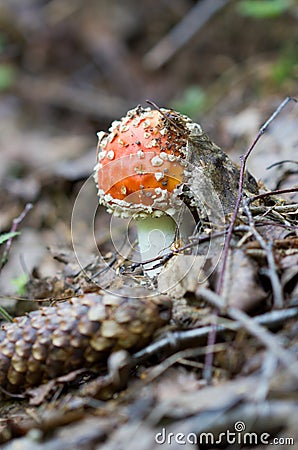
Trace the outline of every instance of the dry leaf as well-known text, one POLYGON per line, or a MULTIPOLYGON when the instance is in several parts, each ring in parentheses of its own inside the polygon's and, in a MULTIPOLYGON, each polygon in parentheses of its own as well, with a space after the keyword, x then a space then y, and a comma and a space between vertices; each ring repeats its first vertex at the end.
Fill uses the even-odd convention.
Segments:
POLYGON ((247 256, 241 249, 233 249, 230 253, 228 260, 227 268, 224 281, 223 293, 222 294, 227 301, 228 305, 238 308, 245 311, 250 311, 266 299, 267 295, 258 282, 257 278, 258 276, 258 268, 254 261, 247 256))
POLYGON ((206 262, 205 256, 183 255, 177 255, 171 259, 158 277, 158 290, 166 293, 175 298, 180 298, 184 296, 186 292, 195 292, 199 286, 202 287, 207 287, 208 285, 204 271, 204 266, 206 262))

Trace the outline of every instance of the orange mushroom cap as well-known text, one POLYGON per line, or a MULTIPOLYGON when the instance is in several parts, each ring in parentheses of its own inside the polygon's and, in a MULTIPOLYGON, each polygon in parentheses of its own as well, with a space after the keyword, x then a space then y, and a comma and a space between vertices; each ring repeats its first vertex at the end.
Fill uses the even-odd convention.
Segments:
POLYGON ((192 122, 189 118, 173 111, 164 109, 158 110, 145 109, 138 106, 119 121, 113 122, 108 133, 99 132, 98 150, 94 176, 97 184, 100 203, 108 207, 108 211, 124 217, 153 215, 158 216, 176 209, 181 202, 177 196, 177 186, 183 181, 185 173, 185 166, 184 162, 187 148, 187 140, 189 133, 188 124, 192 122))

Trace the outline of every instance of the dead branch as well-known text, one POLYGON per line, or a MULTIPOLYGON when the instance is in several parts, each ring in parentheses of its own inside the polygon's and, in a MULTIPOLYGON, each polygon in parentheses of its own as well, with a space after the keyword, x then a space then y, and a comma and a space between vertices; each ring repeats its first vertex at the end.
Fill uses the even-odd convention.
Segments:
MULTIPOLYGON (((133 365, 140 364, 157 354, 169 355, 181 350, 193 347, 198 347, 202 345, 206 345, 207 338, 213 326, 204 326, 204 327, 182 331, 173 331, 169 332, 161 339, 152 343, 143 349, 135 353, 132 357, 133 365)), ((244 313, 241 313, 258 327, 262 330, 267 331, 263 327, 270 329, 280 326, 284 323, 291 319, 298 317, 298 306, 292 308, 273 311, 251 318, 244 313)), ((217 324, 216 331, 219 336, 224 336, 225 333, 237 331, 243 327, 242 322, 230 316, 235 321, 227 325, 217 324)), ((216 294, 206 289, 202 293, 202 288, 196 292, 200 295, 204 294, 205 300, 213 304, 216 308, 225 309, 222 299, 216 294)), ((268 332, 269 336, 276 340, 275 336, 268 332)), ((282 351, 287 352, 282 346, 282 351)), ((292 359, 292 354, 290 358, 292 359)))
POLYGON ((292 188, 275 190, 259 194, 248 199, 248 202, 251 203, 255 201, 256 200, 264 198, 270 196, 278 195, 287 193, 291 193, 298 192, 298 188, 296 187, 292 188))

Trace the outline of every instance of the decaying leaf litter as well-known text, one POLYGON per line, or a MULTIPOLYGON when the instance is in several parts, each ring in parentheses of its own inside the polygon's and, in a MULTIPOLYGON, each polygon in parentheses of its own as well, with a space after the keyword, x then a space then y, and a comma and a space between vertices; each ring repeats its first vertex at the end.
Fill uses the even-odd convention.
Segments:
MULTIPOLYGON (((199 271, 202 284, 197 285, 197 276, 190 269, 186 279, 173 289, 175 320, 152 345, 130 357, 126 354, 116 354, 109 362, 109 374, 103 373, 101 378, 86 383, 86 373, 74 373, 42 386, 31 394, 31 402, 41 406, 22 409, 27 401, 8 402, 3 417, 4 440, 25 434, 33 428, 39 437, 47 433, 49 446, 54 435, 57 448, 75 447, 83 436, 87 447, 119 448, 123 442, 130 442, 131 448, 153 448, 155 435, 167 421, 167 432, 182 433, 220 432, 233 427, 240 417, 257 432, 267 431, 273 434, 282 431, 283 435, 295 436, 295 424, 292 419, 296 413, 295 392, 298 381, 291 376, 296 367, 292 359, 295 347, 295 328, 297 285, 297 237, 295 233, 298 209, 281 203, 274 206, 269 198, 260 206, 243 205, 234 227, 231 249, 228 256, 221 297, 213 296, 219 274, 218 269, 209 277, 204 277, 199 254, 189 263, 190 255, 175 255, 160 262, 169 268, 157 281, 164 287, 169 277, 185 265, 199 271), (212 354, 212 386, 208 387, 202 375, 210 352, 206 344, 214 332, 214 310, 220 311, 217 317, 218 331, 212 354), (211 420, 202 420, 207 411, 212 411, 211 420), (282 296, 283 308, 274 302, 282 296), (270 253, 274 256, 274 265, 269 266, 270 253), (227 299, 229 303, 228 307, 220 302, 227 299), (84 396, 77 396, 81 386, 84 396), (250 321, 247 313, 257 319, 250 321), (239 296, 239 284, 244 295, 239 296), (282 336, 282 347, 277 338, 282 336), (99 426, 96 432, 91 424, 99 426), (113 400, 105 400, 113 394, 113 400), (37 415, 44 419, 37 421, 37 415)), ((51 274, 46 279, 35 270, 27 286, 26 298, 46 298, 51 302, 55 299, 76 295, 82 289, 86 291, 93 290, 94 282, 102 279, 105 287, 114 283, 116 290, 124 285, 137 286, 144 280, 141 267, 130 267, 129 258, 116 258, 111 251, 107 232, 109 219, 102 215, 97 238, 101 251, 110 267, 118 270, 117 277, 88 250, 88 243, 79 256, 84 258, 84 273, 70 249, 51 248, 51 254, 62 268, 59 274, 55 264, 48 266, 51 274)), ((49 175, 39 180, 39 185, 51 189, 42 211, 34 212, 36 224, 53 226, 57 219, 49 214, 52 201, 61 202, 59 191, 63 186, 66 198, 71 186, 61 182, 53 189, 49 175)), ((296 182, 285 185, 293 176, 293 170, 279 170, 275 185, 270 189, 293 188, 296 182)), ((39 186, 31 181, 30 190, 23 192, 23 202, 38 198, 39 186)), ((82 176, 74 165, 66 166, 69 180, 75 180, 82 176)), ((6 209, 8 212, 6 231, 10 230, 12 220, 22 211, 6 209)), ((202 254, 209 244, 210 235, 199 236, 202 254)), ((60 224, 59 233, 66 243, 69 239, 67 228, 60 224)), ((59 178, 63 167, 58 159, 52 172, 59 178)), ((21 441, 23 446, 32 445, 32 439, 28 436, 21 441)), ((10 190, 11 195, 20 188, 17 183, 10 190)), ((21 238, 27 223, 20 226, 21 238)), ((69 140, 69 146, 73 149, 74 140, 69 140)), ((15 240, 12 246, 17 246, 19 241, 15 240)), ((279 169, 287 167, 285 162, 279 169)), ((286 110, 285 117, 291 118, 286 110)), ((192 247, 197 248, 193 240, 192 247)))
MULTIPOLYGON (((223 273, 224 269, 220 266, 215 272, 211 281, 207 277, 202 284, 198 276, 194 276, 195 282, 186 285, 183 291, 183 276, 182 280, 182 291, 176 290, 175 309, 173 313, 171 328, 193 329, 193 336, 188 337, 189 332, 179 331, 169 331, 163 338, 165 342, 163 349, 165 360, 159 363, 160 369, 152 368, 146 376, 139 374, 141 378, 145 376, 145 384, 163 376, 172 365, 181 362, 182 366, 195 367, 196 371, 201 371, 205 368, 201 357, 212 353, 211 368, 212 376, 219 381, 227 377, 229 371, 237 373, 245 362, 237 360, 237 353, 243 345, 248 345, 249 335, 253 337, 261 348, 265 348, 267 352, 265 361, 269 359, 272 366, 281 365, 281 371, 284 371, 295 386, 297 382, 296 367, 297 362, 293 352, 281 345, 275 336, 265 329, 263 325, 270 327, 278 326, 289 318, 294 318, 298 313, 297 307, 291 305, 291 295, 293 289, 283 289, 277 274, 276 258, 274 254, 274 242, 277 242, 277 249, 288 247, 295 251, 295 224, 291 212, 296 214, 297 204, 286 204, 275 195, 280 193, 276 191, 272 204, 256 206, 257 214, 253 214, 248 204, 253 203, 253 198, 241 200, 243 207, 235 214, 236 220, 242 224, 237 227, 235 222, 233 231, 237 232, 236 238, 233 243, 236 248, 230 245, 226 249, 226 267, 233 263, 237 265, 238 271, 232 268, 223 273), (251 275, 246 277, 238 268, 242 266, 245 273, 247 269, 247 261, 251 262, 251 259, 257 259, 259 273, 264 265, 264 278, 270 279, 271 289, 267 289, 267 298, 265 288, 261 289, 262 284, 259 280, 260 298, 255 294, 259 291, 254 289, 253 303, 249 301, 247 294, 251 285, 251 275), (287 237, 282 239, 272 239, 272 232, 270 233, 271 241, 256 229, 264 226, 261 220, 258 224, 258 216, 263 217, 265 213, 271 227, 281 228, 288 231, 287 237), (280 315, 277 319, 267 314, 261 325, 247 315, 243 310, 251 311, 261 309, 260 303, 267 304, 262 311, 270 311, 270 302, 280 315), (216 327, 212 310, 214 306, 220 313, 218 321, 221 344, 214 344, 208 348, 204 345, 198 348, 199 336, 202 343, 206 345, 206 339, 212 335, 216 336, 216 327), (222 314, 236 323, 236 339, 233 343, 235 355, 232 350, 227 351, 224 339, 228 337, 228 343, 231 344, 231 336, 235 335, 232 324, 221 324, 222 314), (248 258, 245 251, 245 246, 248 241, 264 252, 256 258, 252 252, 248 258), (242 277, 242 282, 244 297, 239 294, 233 296, 233 286, 236 277, 239 283, 239 276, 242 277), (223 281, 222 289, 226 283, 225 292, 220 291, 221 297, 216 294, 216 282, 220 276, 223 281), (241 341, 237 344, 237 330, 240 335, 245 331, 246 336, 242 334, 241 341), (289 296, 291 308, 285 308, 288 296, 289 296), (176 346, 170 346, 174 339, 170 337, 175 335, 176 346), (275 207, 279 208, 278 217, 275 213, 275 207), (291 239, 291 243, 287 243, 287 239, 291 239), (234 305, 236 297, 238 304, 234 305), (221 354, 225 355, 223 362, 221 354), (194 345, 194 351, 190 350, 194 345), (174 357, 169 356, 174 353, 174 357), (205 335, 201 331, 205 331, 205 335)), ((131 357, 120 353, 124 350, 111 354, 108 360, 108 373, 84 385, 79 392, 79 408, 86 406, 85 401, 86 397, 104 399, 110 398, 113 394, 127 385, 132 369, 155 353, 162 350, 161 341, 157 341, 157 351, 142 350, 140 355, 136 354, 131 357)), ((76 381, 76 375, 83 376, 80 370, 71 377, 60 377, 34 390, 30 389, 27 393, 31 399, 31 404, 39 404, 52 395, 53 400, 57 392, 61 395, 61 388, 66 383, 76 381)), ((161 276, 164 286, 163 290, 167 291, 167 276, 171 276, 171 269, 165 265, 165 275, 161 276)), ((269 191, 254 195, 260 198, 273 198, 269 191)), ((50 311, 46 309, 42 321, 38 326, 41 330, 50 311)), ((175 261, 175 253, 179 253, 183 262, 183 251, 176 249, 171 256, 175 261)), ((10 346, 10 341, 3 340, 2 352, 10 346)), ((96 274, 96 281, 100 287, 102 270, 96 274)), ((132 276, 134 285, 141 284, 142 275, 137 279, 132 276)), ((125 293, 125 272, 122 271, 122 285, 125 293)), ((11 391, 13 385, 9 384, 10 389, 6 390, 2 387, 4 395, 11 391)), ((54 378, 57 372, 51 370, 50 378, 54 378)), ((73 345, 62 339, 65 347, 73 345)), ((11 383, 15 383, 11 373, 8 379, 11 383)), ((196 236, 192 236, 193 242, 190 248, 196 245, 195 242, 196 236)), ((55 321, 53 325, 59 329, 60 325, 55 321)), ((66 366, 66 372, 75 366, 66 366)), ((113 281, 109 284, 109 289, 113 288, 113 281)), ((157 276, 157 285, 161 290, 159 281, 157 276)), ((241 182, 239 192, 242 198, 241 182)), ((197 235, 199 240, 204 232, 197 235)), ((68 350, 64 348, 65 358, 68 350)), ((116 285, 120 285, 116 276, 116 285)), ((263 315, 257 314, 258 320, 263 315)), ((54 332, 50 326, 49 333, 54 332)), ((37 368, 33 370, 32 374, 36 373, 37 368)), ((293 277, 297 277, 297 273, 293 273, 293 277)), ((92 284, 92 276, 88 279, 92 284)), ((75 392, 71 398, 77 397, 75 392)), ((61 402, 58 398, 54 403, 61 402)), ((167 292, 171 295, 171 288, 167 292)), ((283 255, 288 256, 285 250, 283 255)), ((194 272, 198 273, 197 266, 194 272)), ((283 259, 282 254, 278 259, 283 259)), ((54 306, 49 309, 55 310, 54 306)), ((4 355, 9 356, 7 351, 4 355)), ((213 226, 208 223, 209 228, 213 226)), ((191 265, 189 272, 193 269, 191 265)), ((205 364, 209 363, 207 358, 205 364)), ((17 331, 18 327, 13 326, 17 331)), ((251 250, 253 245, 249 245, 251 250)), ((55 357, 53 361, 55 367, 55 357)), ((19 398, 23 398, 22 394, 19 398)))

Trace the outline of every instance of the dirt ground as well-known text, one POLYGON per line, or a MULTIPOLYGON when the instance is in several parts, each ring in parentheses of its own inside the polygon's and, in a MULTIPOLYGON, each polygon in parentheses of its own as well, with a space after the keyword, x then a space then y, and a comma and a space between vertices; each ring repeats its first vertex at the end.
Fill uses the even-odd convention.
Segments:
MULTIPOLYGON (((109 262, 123 232, 122 223, 114 222, 111 240, 111 216, 97 205, 96 188, 91 177, 96 159, 97 131, 108 129, 111 123, 139 104, 146 108, 148 99, 161 107, 176 109, 201 124, 204 131, 237 163, 257 135, 259 129, 286 97, 298 97, 298 7, 295 1, 285 2, 281 11, 255 14, 242 5, 261 2, 166 0, 154 1, 116 0, 7 0, 0 3, 0 236, 11 231, 14 219, 25 213, 17 225, 20 234, 13 239, 4 265, 3 260, 8 241, 1 244, 0 304, 9 315, 18 316, 35 308, 42 298, 49 305, 55 300, 90 290, 90 278, 101 268, 96 258, 99 252, 109 262), (92 269, 78 275, 79 264, 92 269)), ((149 356, 130 369, 126 389, 117 389, 106 399, 90 395, 82 397, 76 395, 76 387, 84 383, 84 379, 59 381, 53 390, 34 393, 35 405, 24 399, 6 399, 1 402, 0 439, 2 449, 96 449, 121 450, 169 448, 265 448, 276 438, 276 448, 295 448, 281 439, 293 438, 297 446, 297 327, 298 283, 297 184, 298 108, 294 100, 288 103, 262 136, 246 163, 250 172, 271 190, 292 190, 282 196, 292 209, 264 213, 267 219, 278 223, 274 229, 271 222, 261 236, 268 242, 273 242, 277 278, 282 290, 283 304, 276 307, 265 251, 251 234, 238 236, 241 242, 224 286, 224 294, 230 298, 230 306, 246 316, 225 309, 214 320, 215 299, 196 298, 197 286, 190 275, 176 296, 194 303, 201 319, 188 329, 207 328, 204 337, 195 336, 199 345, 190 344, 183 333, 187 326, 170 325, 170 331, 181 331, 175 351, 149 349, 149 356), (210 384, 204 375, 207 336, 211 335, 215 320, 226 329, 219 332, 210 384), (217 435, 228 430, 237 431, 238 442, 194 443, 204 432, 217 435), (250 447, 238 436, 245 430, 261 435, 267 432, 271 437, 250 447), (248 320, 258 316, 260 329, 248 320), (278 317, 264 316, 276 312, 278 317)), ((142 277, 125 278, 122 268, 130 265, 123 252, 116 262, 118 266, 116 285, 138 285, 142 277)), ((109 273, 104 273, 101 286, 105 288, 111 281, 109 273)))

